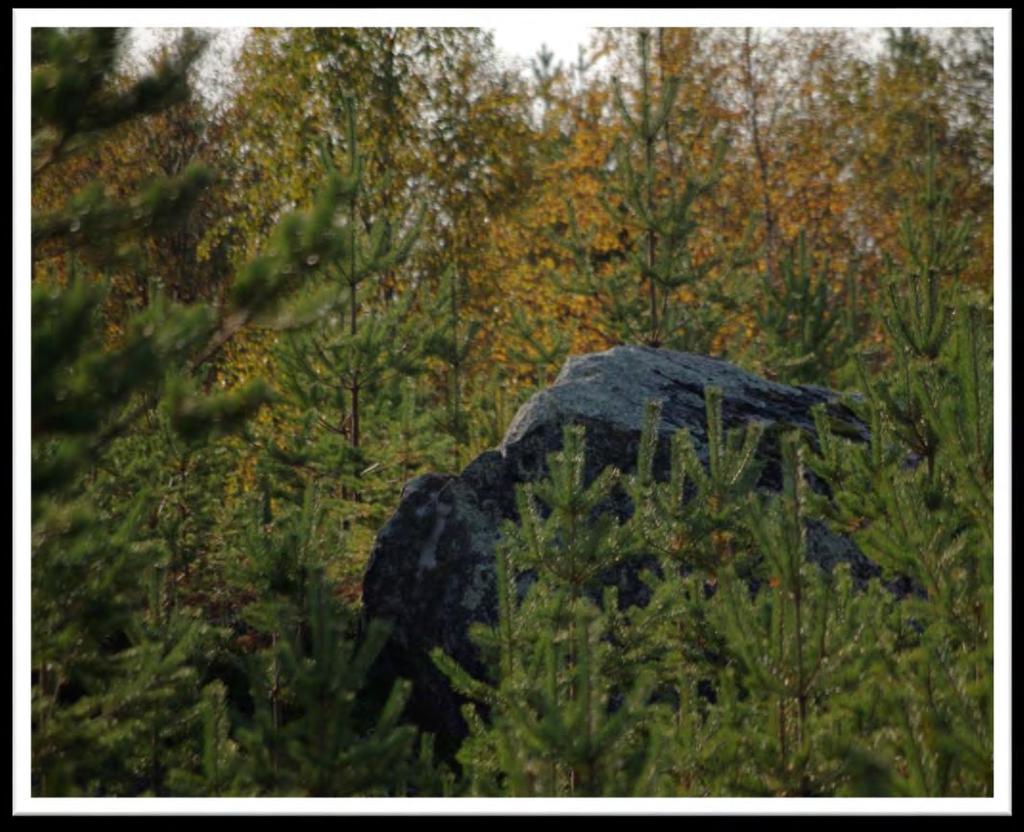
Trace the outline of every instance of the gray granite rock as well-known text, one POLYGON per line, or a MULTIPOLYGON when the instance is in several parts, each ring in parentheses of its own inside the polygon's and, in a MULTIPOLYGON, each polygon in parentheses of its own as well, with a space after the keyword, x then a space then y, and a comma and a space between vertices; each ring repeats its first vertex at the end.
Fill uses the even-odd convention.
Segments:
MULTIPOLYGON (((715 385, 723 391, 722 412, 726 429, 754 421, 802 428, 814 434, 811 407, 821 402, 866 439, 868 429, 837 401, 838 395, 822 388, 785 386, 754 376, 727 362, 704 356, 636 346, 625 346, 569 359, 552 386, 534 395, 516 414, 499 448, 483 453, 458 476, 427 474, 407 483, 397 510, 378 535, 364 580, 364 614, 390 620, 395 629, 376 669, 383 677, 405 677, 415 685, 408 713, 421 727, 438 735, 440 748, 453 747, 465 733, 458 698, 427 655, 438 645, 473 673, 483 671, 467 632, 471 623, 495 621, 494 547, 502 520, 516 519, 515 485, 545 476, 547 455, 560 448, 564 424, 584 424, 587 442, 586 475, 589 480, 610 464, 628 472, 634 469, 646 403, 653 398, 663 402, 655 476, 667 477, 669 438, 682 427, 688 428, 702 457, 706 459, 704 386, 715 385)), ((839 560, 850 561, 855 577, 868 578, 879 571, 849 540, 836 536, 819 524, 809 530, 809 558, 829 567, 839 560)), ((621 604, 646 603, 647 591, 638 574, 651 563, 629 563, 602 578, 619 586, 621 604)), ((760 452, 766 464, 758 486, 777 491, 781 477, 776 449, 770 441, 763 441, 760 452)), ((631 509, 625 504, 616 508, 625 516, 631 509)))

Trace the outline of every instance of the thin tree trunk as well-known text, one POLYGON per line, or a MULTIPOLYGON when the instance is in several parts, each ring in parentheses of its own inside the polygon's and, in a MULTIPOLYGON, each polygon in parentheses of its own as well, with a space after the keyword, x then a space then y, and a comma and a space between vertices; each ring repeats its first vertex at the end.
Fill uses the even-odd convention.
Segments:
MULTIPOLYGON (((654 229, 649 227, 647 233, 647 248, 648 288, 651 322, 651 345, 657 347, 660 342, 657 301, 657 289, 654 277, 654 270, 656 251, 656 233, 654 229)), ((653 211, 653 163, 654 135, 648 135, 645 142, 645 161, 647 169, 647 206, 649 211, 653 211)))
MULTIPOLYGON (((459 267, 458 260, 460 249, 457 241, 453 239, 454 245, 454 264, 452 274, 450 305, 452 327, 451 386, 450 417, 453 428, 459 428, 461 424, 461 365, 459 335, 460 318, 458 300, 459 267)), ((457 435, 453 447, 454 470, 459 470, 461 457, 460 450, 461 435, 457 435)))
MULTIPOLYGON (((351 244, 349 270, 350 306, 350 335, 354 341, 358 331, 357 318, 357 296, 358 282, 356 272, 357 263, 356 258, 356 226, 357 218, 356 201, 353 197, 350 209, 351 244)), ((360 385, 358 375, 354 373, 350 380, 351 412, 352 417, 351 430, 351 443, 354 448, 358 448, 360 444, 360 423, 359 400, 360 385)))
POLYGON ((775 254, 777 243, 776 219, 770 195, 769 167, 763 144, 758 121, 758 96, 753 71, 750 29, 744 31, 744 72, 749 104, 749 120, 755 156, 762 188, 762 199, 764 214, 766 271, 770 281, 774 280, 775 272, 775 254))

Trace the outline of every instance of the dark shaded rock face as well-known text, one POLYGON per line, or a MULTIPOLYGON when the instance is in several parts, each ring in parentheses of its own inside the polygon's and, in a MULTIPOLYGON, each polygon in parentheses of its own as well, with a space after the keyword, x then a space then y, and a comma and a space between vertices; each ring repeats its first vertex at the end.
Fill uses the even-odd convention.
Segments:
MULTIPOLYGON (((494 547, 502 520, 515 519, 515 485, 545 476, 547 454, 560 449, 563 425, 573 423, 585 425, 587 445, 586 474, 591 479, 608 465, 629 472, 634 470, 646 401, 661 400, 660 450, 655 459, 655 475, 667 478, 669 438, 680 428, 688 427, 702 457, 706 460, 704 386, 716 385, 723 390, 723 420, 727 429, 755 421, 800 427, 814 433, 810 407, 822 402, 867 438, 867 429, 836 401, 837 393, 819 388, 787 386, 764 380, 721 360, 666 350, 628 346, 569 359, 553 385, 532 397, 517 413, 500 447, 483 453, 458 476, 427 474, 407 483, 397 512, 379 533, 364 580, 364 614, 391 620, 395 629, 376 669, 382 675, 408 678, 415 684, 408 715, 424 729, 438 735, 439 747, 453 746, 465 733, 458 699, 427 653, 438 645, 473 673, 482 670, 467 632, 471 622, 495 622, 494 547)), ((849 540, 834 535, 819 524, 811 524, 808 537, 809 558, 829 567, 840 560, 851 561, 854 576, 864 579, 879 571, 849 540)), ((646 603, 646 588, 638 578, 644 563, 625 566, 605 576, 605 582, 618 584, 622 604, 646 603)), ((781 488, 779 466, 772 443, 764 441, 760 452, 767 463, 759 486, 774 490, 781 488)))

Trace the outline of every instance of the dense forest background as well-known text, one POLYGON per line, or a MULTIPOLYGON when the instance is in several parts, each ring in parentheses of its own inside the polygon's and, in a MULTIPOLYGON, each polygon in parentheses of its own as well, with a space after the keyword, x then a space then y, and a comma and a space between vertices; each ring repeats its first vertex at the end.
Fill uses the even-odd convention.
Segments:
MULTIPOLYGON (((991 795, 992 789, 992 30, 890 30, 873 51, 849 30, 602 29, 571 67, 541 51, 525 73, 502 65, 489 34, 477 29, 250 29, 227 78, 196 73, 208 36, 187 30, 138 65, 126 60, 121 31, 33 29, 32 42, 32 786, 34 795, 724 795, 755 794, 991 795), (457 470, 500 440, 518 405, 553 379, 567 355, 635 343, 717 355, 771 379, 856 392, 873 441, 864 448, 820 425, 815 447, 792 442, 785 493, 754 512, 741 460, 727 483, 679 461, 678 482, 657 486, 638 469, 631 494, 641 508, 614 546, 587 544, 596 563, 638 539, 723 584, 714 601, 685 583, 661 586, 644 620, 590 607, 554 566, 530 596, 531 616, 504 596, 493 680, 486 691, 446 664, 455 680, 487 704, 457 759, 444 759, 401 718, 405 689, 368 690, 364 677, 386 629, 359 621, 361 578, 375 536, 415 474, 457 470), (800 566, 800 521, 813 515, 850 535, 891 577, 907 576, 922 593, 900 600, 800 566), (728 591, 722 553, 770 552, 758 597, 728 591), (806 466, 832 486, 829 506, 803 491, 806 466), (670 531, 700 528, 703 542, 669 545, 670 531), (713 707, 694 690, 711 673, 720 695, 713 707), (705 497, 680 509, 684 477, 705 497), (601 636, 613 631, 631 649, 611 653, 601 636), (709 667, 692 640, 718 645, 709 667), (650 692, 676 685, 675 708, 650 692), (700 625, 682 637, 679 616, 700 625)), ((554 525, 600 502, 577 478, 570 435, 542 499, 554 525)), ((554 565, 566 530, 528 531, 519 540, 525 560, 541 538, 554 565)))

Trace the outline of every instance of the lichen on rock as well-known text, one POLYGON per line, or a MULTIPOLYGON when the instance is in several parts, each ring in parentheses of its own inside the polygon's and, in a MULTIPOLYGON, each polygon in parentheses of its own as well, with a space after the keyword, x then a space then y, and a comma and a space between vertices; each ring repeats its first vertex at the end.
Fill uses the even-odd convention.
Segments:
MULTIPOLYGON (((607 351, 570 358, 552 385, 536 394, 518 411, 498 448, 483 453, 458 475, 427 474, 409 482, 394 515, 379 533, 364 580, 364 614, 391 621, 394 632, 376 668, 379 674, 410 679, 414 685, 408 715, 424 729, 438 735, 439 747, 455 747, 466 731, 459 710, 461 701, 428 656, 438 646, 473 674, 484 671, 468 631, 473 622, 495 623, 497 601, 494 580, 494 553, 502 522, 516 520, 515 487, 545 476, 547 455, 561 448, 563 426, 572 422, 586 427, 585 477, 590 481, 609 465, 629 473, 635 466, 647 401, 660 400, 659 450, 655 457, 654 476, 667 478, 669 440, 679 429, 688 428, 700 457, 706 461, 705 386, 717 386, 722 392, 722 414, 726 429, 758 421, 769 427, 800 428, 814 434, 812 407, 824 402, 834 418, 845 421, 851 434, 868 439, 868 431, 839 401, 839 393, 818 387, 793 387, 765 380, 717 358, 646 347, 622 346, 607 351)), ((836 536, 820 523, 808 533, 808 558, 829 568, 840 559, 850 562, 855 579, 877 574, 877 568, 847 539, 836 536)), ((631 564, 603 577, 605 583, 619 585, 622 604, 645 604, 649 593, 638 575, 643 565, 631 564)), ((765 464, 759 486, 773 491, 781 486, 775 443, 763 442, 759 452, 765 464)), ((629 506, 616 505, 613 510, 628 514, 629 506)))

